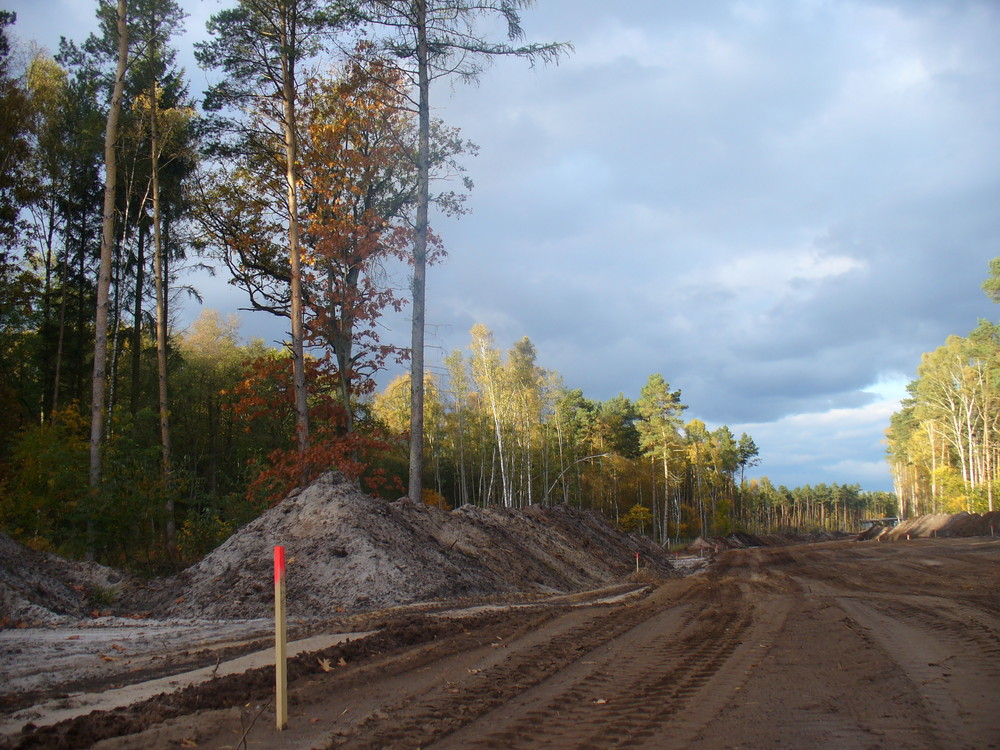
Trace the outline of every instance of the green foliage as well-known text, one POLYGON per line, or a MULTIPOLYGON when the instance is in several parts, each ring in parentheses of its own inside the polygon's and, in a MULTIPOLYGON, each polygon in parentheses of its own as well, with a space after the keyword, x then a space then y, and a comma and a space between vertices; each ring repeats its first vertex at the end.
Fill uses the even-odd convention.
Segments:
POLYGON ((109 607, 117 601, 121 592, 113 587, 104 587, 94 586, 87 590, 87 597, 93 604, 101 606, 109 607))
POLYGON ((1000 303, 1000 255, 990 261, 989 268, 990 276, 982 285, 983 290, 992 301, 1000 303))
POLYGON ((907 387, 911 397, 900 411, 893 415, 887 433, 887 454, 904 516, 932 512, 982 512, 995 510, 1000 461, 1000 327, 987 321, 980 321, 979 326, 966 337, 950 336, 941 347, 923 355, 916 379, 907 387))
POLYGON ((83 545, 83 515, 89 504, 88 475, 88 425, 77 409, 72 406, 54 416, 51 421, 43 425, 34 425, 21 432, 14 440, 12 462, 13 469, 6 492, 0 498, 0 523, 10 535, 37 549, 55 549, 61 551, 78 551, 83 545))
MULTIPOLYGON (((178 535, 178 549, 183 559, 194 561, 199 559, 217 547, 233 533, 239 524, 233 521, 224 519, 218 509, 206 509, 191 514, 182 522, 178 535)), ((233 498, 227 505, 239 506, 239 502, 233 498)))
POLYGON ((10 69, 10 48, 6 33, 6 27, 15 23, 16 15, 7 11, 0 11, 0 274, 4 274, 10 262, 6 253, 17 244, 19 232, 23 225, 19 211, 31 201, 34 186, 27 168, 30 145, 31 106, 27 93, 10 69))
POLYGON ((668 461, 671 449, 679 442, 680 415, 688 407, 680 402, 681 390, 670 391, 670 386, 659 373, 650 375, 647 382, 642 389, 636 407, 641 420, 637 425, 640 437, 640 443, 647 455, 668 461))
POLYGON ((653 521, 653 515, 651 510, 645 506, 637 503, 630 508, 626 513, 619 518, 618 523, 624 530, 628 531, 641 533, 651 526, 653 521))

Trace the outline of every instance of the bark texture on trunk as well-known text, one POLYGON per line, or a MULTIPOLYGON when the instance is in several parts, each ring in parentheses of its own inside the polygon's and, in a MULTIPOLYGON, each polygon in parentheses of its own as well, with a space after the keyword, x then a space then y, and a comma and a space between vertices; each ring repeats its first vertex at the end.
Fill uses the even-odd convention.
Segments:
POLYGON ((293 359, 293 383, 295 402, 297 445, 303 457, 309 446, 309 427, 308 406, 304 360, 304 327, 303 322, 301 260, 299 241, 300 228, 298 218, 296 110, 295 109, 294 52, 289 53, 289 44, 295 45, 295 19, 286 15, 283 20, 282 61, 282 89, 283 97, 287 195, 289 219, 289 239, 292 353, 293 359))
POLYGON ((419 105, 418 120, 418 199, 413 257, 411 362, 411 407, 409 473, 408 496, 419 503, 422 492, 424 413, 424 359, 425 303, 428 214, 429 160, 429 84, 426 0, 415 0, 417 35, 419 105))
POLYGON ((116 145, 118 134, 118 123, 124 86, 128 47, 126 15, 126 0, 118 0, 117 10, 118 57, 115 83, 108 115, 105 134, 105 181, 101 250, 98 276, 91 414, 90 457, 89 483, 92 490, 96 488, 100 480, 102 465, 102 443, 104 428, 108 342, 108 328, 110 285, 115 223, 115 202, 117 183, 116 145))

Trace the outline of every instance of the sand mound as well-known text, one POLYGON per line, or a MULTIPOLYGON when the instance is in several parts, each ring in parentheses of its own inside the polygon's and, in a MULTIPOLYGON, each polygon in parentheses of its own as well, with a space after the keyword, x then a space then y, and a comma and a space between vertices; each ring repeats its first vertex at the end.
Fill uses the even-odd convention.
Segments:
POLYGON ((762 535, 755 535, 744 532, 733 532, 726 536, 716 537, 697 537, 686 549, 690 553, 717 552, 729 549, 742 549, 754 547, 764 547, 785 546, 795 544, 823 542, 846 538, 846 533, 826 531, 822 532, 798 533, 786 533, 762 535))
POLYGON ((73 621, 90 615, 94 609, 106 607, 125 578, 122 573, 98 564, 70 561, 51 554, 34 551, 18 543, 5 534, 0 533, 0 627, 11 627, 21 625, 48 625, 73 621), (95 598, 103 600, 95 603, 95 598))
POLYGON ((930 514, 905 520, 892 529, 887 529, 880 535, 883 540, 895 540, 908 537, 960 537, 1000 535, 1000 511, 993 511, 982 515, 964 512, 957 514, 930 514))
POLYGON ((647 572, 660 577, 673 574, 667 554, 647 538, 622 533, 599 515, 562 506, 515 509, 463 507, 450 513, 404 500, 387 502, 369 497, 335 473, 328 473, 242 528, 200 562, 175 577, 146 582, 97 564, 75 562, 30 550, 0 533, 0 626, 66 623, 97 614, 145 614, 165 618, 250 619, 273 615, 273 546, 284 544, 288 565, 288 613, 291 618, 326 617, 339 611, 372 609, 414 602, 527 593, 569 592, 616 582, 634 571, 637 552, 647 572))
POLYGON ((389 502, 371 498, 334 473, 327 473, 244 527, 203 560, 164 584, 160 600, 151 607, 156 616, 228 619, 267 617, 273 613, 273 545, 284 544, 288 563, 287 603, 289 618, 325 617, 341 610, 372 609, 420 601, 489 596, 519 592, 565 592, 603 585, 620 579, 635 569, 635 553, 640 552, 644 566, 659 576, 672 574, 667 556, 657 545, 642 537, 622 533, 598 515, 563 506, 508 509, 465 507, 449 512, 404 500, 389 502))

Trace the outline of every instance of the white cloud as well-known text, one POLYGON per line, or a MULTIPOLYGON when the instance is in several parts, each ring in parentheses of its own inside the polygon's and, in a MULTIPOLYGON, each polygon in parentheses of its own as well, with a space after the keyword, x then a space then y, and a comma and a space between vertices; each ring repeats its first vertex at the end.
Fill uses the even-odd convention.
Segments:
POLYGON ((866 489, 881 489, 885 491, 891 491, 891 487, 886 485, 887 465, 885 461, 868 461, 853 459, 847 459, 827 467, 831 475, 838 476, 850 477, 854 479, 838 482, 842 484, 859 484, 866 489))
POLYGON ((754 290, 762 294, 772 295, 780 292, 796 282, 818 282, 866 268, 866 261, 844 255, 829 255, 815 249, 808 248, 800 250, 761 252, 726 261, 689 277, 689 283, 698 283, 698 276, 703 272, 707 280, 733 290, 754 290))
MULTIPOLYGON (((882 458, 882 437, 892 415, 899 407, 898 400, 889 398, 852 408, 833 408, 825 411, 794 414, 772 422, 742 424, 733 428, 734 432, 746 431, 754 437, 764 459, 754 476, 796 477, 789 482, 786 478, 777 480, 790 485, 822 482, 846 484, 859 483, 873 489, 891 489, 891 480, 887 464, 882 458)), ((882 390, 884 386, 876 385, 867 390, 882 390)))

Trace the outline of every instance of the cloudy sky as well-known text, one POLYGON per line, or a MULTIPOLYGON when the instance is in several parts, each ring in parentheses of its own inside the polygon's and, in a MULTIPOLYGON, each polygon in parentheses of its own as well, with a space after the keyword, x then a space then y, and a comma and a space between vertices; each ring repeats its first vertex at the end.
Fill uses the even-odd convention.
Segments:
MULTIPOLYGON (((433 94, 436 113, 481 147, 467 165, 475 184, 469 217, 436 222, 451 254, 446 263, 431 269, 428 290, 429 358, 467 344, 470 326, 483 321, 505 348, 525 334, 537 345, 539 362, 591 397, 636 396, 650 373, 658 372, 683 393, 689 416, 751 434, 762 450, 760 473, 778 483, 858 482, 868 489, 892 489, 880 440, 922 353, 1000 313, 979 290, 990 259, 1000 252, 1000 4, 992 0, 742 0, 621 0, 541 0, 521 18, 530 40, 573 42, 576 51, 557 66, 534 67, 508 59, 488 70, 477 87, 440 85, 433 94)), ((90 0, 7 0, 20 17, 14 33, 54 47, 60 34, 80 40, 93 23, 90 0)), ((192 0, 182 47, 203 34, 205 18, 223 3, 192 0)), ((202 283, 208 305, 231 311, 245 302, 218 280, 202 283)), ((278 339, 282 331, 244 312, 244 332, 278 339)), ((386 336, 404 346, 409 338, 405 321, 396 321, 386 336)), ((194 70, 192 91, 203 88, 205 74, 194 70)))

